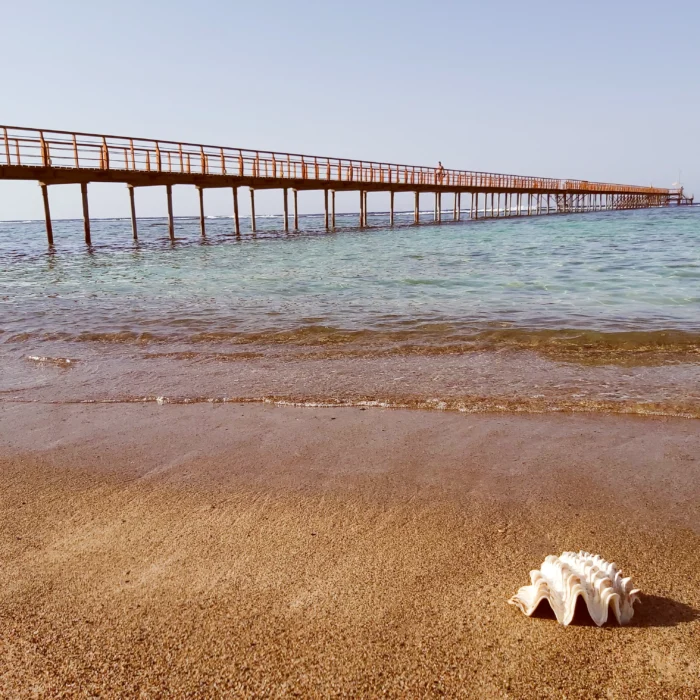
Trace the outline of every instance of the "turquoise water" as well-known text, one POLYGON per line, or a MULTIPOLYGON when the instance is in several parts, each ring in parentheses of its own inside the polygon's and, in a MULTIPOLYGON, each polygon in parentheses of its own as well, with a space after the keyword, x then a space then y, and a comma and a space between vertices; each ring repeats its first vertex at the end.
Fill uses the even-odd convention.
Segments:
POLYGON ((133 241, 128 220, 93 220, 91 250, 83 244, 81 221, 55 221, 55 251, 47 252, 43 222, 0 223, 0 401, 177 401, 270 400, 308 404, 372 404, 482 410, 595 410, 700 417, 700 208, 675 208, 411 225, 412 214, 399 215, 396 227, 388 228, 386 214, 372 214, 369 230, 356 229, 357 215, 338 217, 338 231, 326 234, 321 217, 301 217, 302 232, 283 234, 281 217, 260 217, 258 235, 233 236, 231 218, 207 219, 207 239, 200 238, 198 218, 176 219, 176 243, 169 241, 165 219, 140 219, 138 244, 133 241))
POLYGON ((207 240, 200 240, 198 219, 176 219, 177 243, 168 241, 166 220, 141 220, 139 243, 132 242, 127 220, 99 220, 92 223, 93 248, 88 252, 82 240, 81 221, 55 221, 56 251, 48 254, 42 222, 0 222, 0 294, 2 319, 0 340, 11 341, 27 335, 73 337, 113 332, 160 339, 192 336, 282 331, 322 327, 341 331, 434 330, 443 324, 452 331, 496 328, 545 329, 567 328, 606 331, 700 330, 700 209, 687 207, 430 225, 385 227, 386 215, 371 216, 369 231, 353 229, 357 216, 338 218, 339 230, 331 235, 321 231, 321 217, 301 217, 302 233, 281 234, 281 217, 260 218, 258 235, 231 236, 231 219, 207 219, 207 240))

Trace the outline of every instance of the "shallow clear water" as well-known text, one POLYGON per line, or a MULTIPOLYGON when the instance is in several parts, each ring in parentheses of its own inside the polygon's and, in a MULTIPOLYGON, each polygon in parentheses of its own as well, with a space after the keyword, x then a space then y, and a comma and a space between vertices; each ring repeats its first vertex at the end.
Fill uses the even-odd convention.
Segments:
MULTIPOLYGON (((124 220, 93 221, 93 248, 88 254, 82 241, 82 222, 55 222, 56 253, 47 255, 42 223, 0 223, 0 259, 4 333, 64 330, 69 331, 125 330, 165 333, 183 328, 206 330, 257 330, 311 323, 347 329, 369 329, 442 322, 480 326, 500 323, 529 328, 580 328, 606 330, 674 328, 700 331, 700 209, 679 208, 442 224, 320 233, 321 217, 301 217, 304 233, 280 234, 281 218, 261 218, 259 236, 230 237, 231 219, 208 219, 206 243, 199 239, 198 219, 177 219, 177 244, 169 244, 165 219, 140 221, 140 242, 130 241, 130 223, 124 220)), ((339 225, 356 221, 354 217, 339 217, 339 225)))
MULTIPOLYGON (((387 214, 370 215, 370 230, 355 229, 357 215, 338 216, 336 233, 322 231, 322 217, 300 217, 302 232, 283 234, 281 217, 258 218, 258 235, 233 236, 231 218, 207 218, 207 238, 200 238, 197 218, 176 219, 176 243, 169 242, 166 219, 139 220, 139 242, 132 241, 129 220, 93 220, 91 250, 82 243, 82 221, 54 221, 55 252, 47 252, 43 222, 0 222, 0 350, 6 371, 0 389, 6 396, 31 395, 37 365, 59 374, 43 377, 42 390, 75 398, 160 393, 164 377, 174 371, 180 378, 180 395, 219 396, 233 377, 231 361, 273 361, 289 373, 302 361, 316 363, 301 382, 283 380, 278 368, 280 392, 266 371, 259 390, 266 394, 322 396, 343 384, 327 378, 318 390, 310 390, 322 362, 367 359, 350 371, 354 378, 362 374, 372 358, 421 356, 417 374, 446 354, 474 364, 474 353, 537 351, 539 359, 527 363, 521 353, 506 364, 531 377, 542 357, 553 364, 536 383, 540 388, 548 375, 570 371, 571 362, 621 368, 663 366, 669 376, 657 377, 654 392, 632 382, 644 399, 684 401, 695 396, 700 340, 700 208, 661 209, 410 225, 413 213, 397 216, 398 226, 386 228, 387 214), (203 361, 216 362, 216 374, 203 381, 203 361), (84 369, 61 374, 68 358, 84 369), (186 374, 202 380, 190 388, 186 374)), ((437 396, 489 394, 488 374, 494 395, 503 395, 516 379, 496 389, 508 371, 492 369, 476 387, 465 364, 440 384, 437 396)), ((368 392, 360 386, 347 390, 351 395, 383 395, 380 387, 368 392)), ((409 381, 402 393, 414 395, 409 381)), ((245 395, 257 395, 252 383, 245 395)), ((413 392, 425 397, 427 388, 413 392)))

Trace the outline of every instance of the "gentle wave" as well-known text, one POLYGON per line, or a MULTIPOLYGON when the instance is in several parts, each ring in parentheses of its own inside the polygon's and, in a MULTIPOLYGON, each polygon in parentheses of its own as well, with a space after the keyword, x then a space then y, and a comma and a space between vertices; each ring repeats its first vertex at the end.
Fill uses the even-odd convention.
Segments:
POLYGON ((466 396, 446 399, 434 398, 350 397, 298 396, 218 397, 194 396, 190 397, 149 395, 52 401, 24 401, 20 399, 10 399, 7 403, 89 404, 136 404, 153 403, 160 405, 224 404, 264 404, 268 405, 315 408, 371 408, 429 410, 456 412, 468 414, 509 413, 544 414, 559 413, 604 413, 608 414, 695 419, 700 419, 700 404, 629 401, 573 400, 557 400, 521 397, 466 396))
MULTIPOLYGON (((28 332, 13 334, 5 339, 4 343, 24 343, 32 341, 59 341, 81 343, 129 344, 144 346, 184 343, 200 348, 207 345, 260 346, 243 357, 241 353, 212 352, 204 353, 211 359, 246 359, 264 355, 264 348, 283 346, 305 352, 307 357, 371 357, 391 355, 439 355, 510 350, 535 352, 551 359, 581 363, 658 364, 685 362, 700 362, 700 333, 673 329, 647 331, 637 330, 606 332, 597 330, 508 328, 482 330, 446 323, 417 325, 406 328, 387 328, 383 330, 354 330, 315 324, 309 324, 283 330, 272 329, 256 332, 239 332, 227 330, 191 331, 184 329, 147 332, 129 331, 60 333, 28 332)), ((203 351, 196 349, 186 351, 160 352, 151 355, 187 359, 195 359, 203 351)))
POLYGON ((77 359, 60 357, 35 356, 29 355, 25 359, 33 363, 51 365, 66 368, 73 367, 78 361, 77 359))

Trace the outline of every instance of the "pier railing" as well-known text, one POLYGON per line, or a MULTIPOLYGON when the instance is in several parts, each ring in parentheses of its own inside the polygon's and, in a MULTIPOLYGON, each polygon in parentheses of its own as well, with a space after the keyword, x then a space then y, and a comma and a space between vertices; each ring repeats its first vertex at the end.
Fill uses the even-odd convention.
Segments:
POLYGON ((573 180, 565 180, 398 164, 214 146, 209 145, 97 134, 0 126, 0 166, 28 166, 102 171, 172 173, 209 176, 229 176, 260 179, 338 183, 434 186, 441 189, 456 188, 472 188, 552 192, 557 191, 581 191, 601 193, 668 194, 667 189, 573 180))

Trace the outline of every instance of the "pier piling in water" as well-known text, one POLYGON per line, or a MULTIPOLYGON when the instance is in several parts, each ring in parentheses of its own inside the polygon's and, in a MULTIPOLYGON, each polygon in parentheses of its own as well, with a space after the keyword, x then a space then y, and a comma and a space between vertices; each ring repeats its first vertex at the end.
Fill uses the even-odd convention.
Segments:
POLYGON ((205 189, 200 186, 197 187, 198 193, 199 204, 200 220, 200 230, 202 238, 206 237, 205 221, 204 206, 204 201, 203 194, 205 189))
POLYGON ((289 231, 288 202, 288 189, 283 187, 283 221, 284 231, 287 232, 289 231))
POLYGON ((168 184, 166 187, 167 202, 168 224, 169 236, 172 242, 175 240, 174 227, 173 207, 172 200, 172 185, 168 184))
POLYGON ((251 230, 254 234, 256 231, 256 226, 255 203, 255 190, 251 186, 250 191, 251 215, 251 230))
POLYGON ((234 186, 232 189, 233 199, 234 228, 235 235, 239 238, 241 234, 240 229, 239 215, 238 198, 238 188, 234 186))
POLYGON ((81 189, 81 193, 84 228, 84 237, 86 245, 91 246, 91 236, 89 211, 87 184, 84 182, 80 184, 81 189))
POLYGON ((138 240, 137 221, 135 203, 134 185, 127 184, 127 188, 129 193, 131 219, 132 231, 133 240, 138 240))
POLYGON ((294 188, 293 193, 294 215, 294 229, 299 230, 298 206, 298 190, 294 188))
POLYGON ((49 201, 48 192, 48 186, 43 183, 39 183, 41 189, 44 209, 47 238, 49 247, 53 247, 54 243, 49 201))

